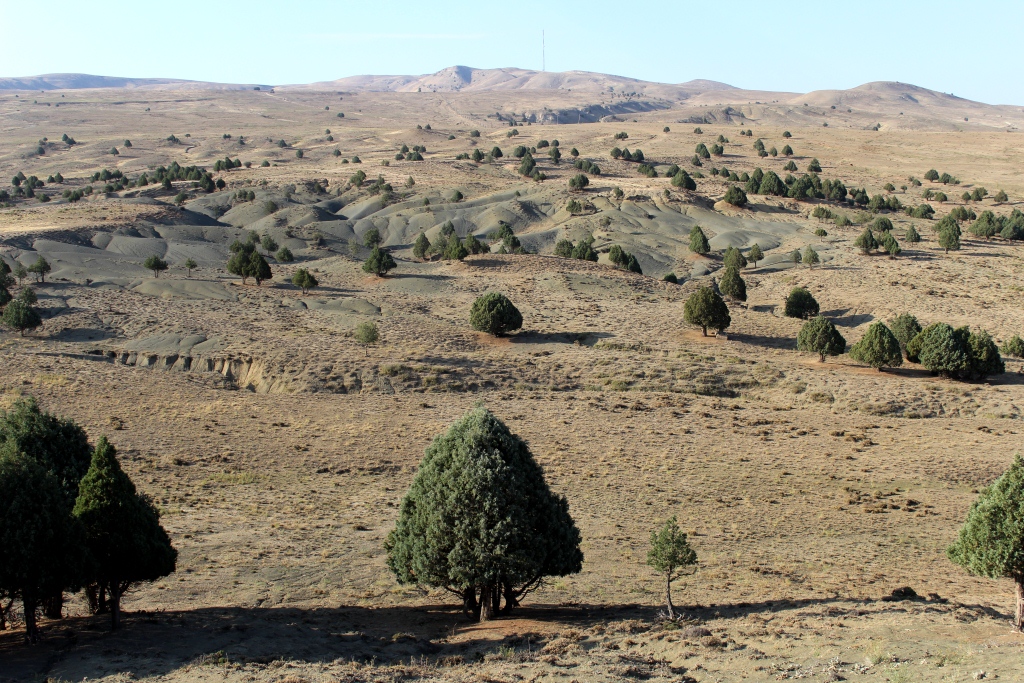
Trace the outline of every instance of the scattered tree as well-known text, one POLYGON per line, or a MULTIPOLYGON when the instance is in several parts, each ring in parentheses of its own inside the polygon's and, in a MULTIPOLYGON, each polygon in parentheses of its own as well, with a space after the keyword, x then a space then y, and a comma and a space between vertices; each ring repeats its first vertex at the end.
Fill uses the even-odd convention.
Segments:
POLYGON ((1011 467, 991 485, 983 489, 969 511, 957 539, 947 550, 948 558, 972 574, 992 578, 1012 578, 1016 590, 1015 631, 1024 631, 1024 535, 1024 458, 1017 454, 1011 467))
POLYGON ((192 258, 190 257, 186 259, 183 265, 187 271, 187 277, 191 278, 191 271, 198 268, 198 263, 192 258))
POLYGON ((378 247, 383 241, 379 231, 376 227, 372 227, 364 233, 363 242, 363 246, 372 249, 378 247))
POLYGON ((865 228, 864 232, 854 241, 853 245, 861 250, 862 254, 866 255, 879 247, 878 243, 873 234, 870 228, 865 228))
POLYGON ((379 331, 377 325, 371 321, 364 321, 357 325, 353 333, 355 340, 364 347, 365 355, 368 356, 368 346, 378 343, 379 337, 379 331))
POLYGON ((818 353, 820 362, 825 362, 827 356, 838 356, 845 351, 846 341, 830 319, 818 315, 805 322, 798 333, 797 350, 818 353))
POLYGON ((851 347, 850 354, 851 359, 871 366, 881 371, 883 367, 897 367, 902 365, 903 359, 899 340, 883 322, 879 320, 873 323, 859 342, 851 347))
MULTIPOLYGON (((906 352, 911 341, 920 333, 922 328, 915 316, 908 313, 904 313, 889 321, 889 329, 896 338, 902 349, 906 352)), ((910 356, 908 351, 907 359, 917 363, 917 358, 910 356)))
POLYGON ((1024 340, 1019 336, 1015 334, 1006 342, 1005 342, 1001 350, 1003 354, 1017 358, 1024 358, 1024 340))
POLYGON ((666 577, 666 603, 668 619, 675 620, 675 615, 671 595, 671 586, 673 581, 685 575, 692 574, 697 568, 697 555, 688 543, 687 534, 680 530, 675 515, 662 525, 662 527, 651 534, 651 546, 647 558, 647 564, 666 577))
POLYGON ((477 298, 473 304, 470 313, 470 323, 473 329, 491 334, 495 336, 502 336, 512 331, 520 329, 523 321, 521 313, 504 294, 492 292, 477 298))
POLYGON ((145 260, 143 265, 147 269, 153 271, 154 277, 158 277, 160 272, 168 269, 168 263, 155 255, 152 255, 145 260))
POLYGON ((430 242, 423 232, 421 232, 415 241, 413 247, 413 255, 417 258, 422 260, 429 252, 431 248, 431 244, 430 242))
POLYGON ((684 306, 684 320, 689 324, 701 327, 703 336, 707 336, 707 331, 709 327, 718 331, 725 330, 731 323, 731 318, 727 307, 721 296, 710 287, 702 286, 689 297, 684 306))
POLYGON ((294 261, 294 256, 288 247, 282 247, 275 253, 275 258, 278 262, 285 263, 289 263, 294 261))
POLYGON ((710 251, 710 247, 709 242, 705 234, 699 225, 695 225, 691 230, 689 247, 692 252, 701 255, 707 255, 710 251))
POLYGON ((11 301, 4 307, 2 316, 0 319, 6 326, 19 331, 20 335, 24 336, 26 330, 34 329, 40 326, 42 323, 41 317, 34 308, 18 298, 11 301))
POLYGON ((319 283, 313 274, 304 268, 299 268, 293 275, 291 279, 292 284, 300 288, 303 295, 306 295, 310 289, 317 287, 319 283))
POLYGON ((746 301, 747 298, 745 282, 740 275, 738 268, 734 265, 728 265, 725 269, 720 285, 720 291, 725 295, 738 301, 746 301))
POLYGON ((461 597, 465 614, 483 621, 512 611, 524 595, 537 588, 545 576, 563 576, 580 571, 583 557, 580 547, 581 536, 570 515, 566 499, 551 492, 526 443, 482 406, 466 414, 429 446, 401 506, 398 520, 385 545, 388 566, 401 583, 444 588, 461 597))
POLYGON ((759 245, 756 242, 751 248, 748 254, 748 258, 752 263, 756 269, 757 262, 763 259, 764 255, 759 245))
POLYGON ((363 272, 372 273, 378 277, 382 277, 386 276, 388 272, 396 267, 396 263, 390 253, 379 246, 374 246, 370 255, 364 263, 363 268, 363 272))
POLYGON ((84 541, 93 562, 90 577, 105 595, 113 629, 119 629, 121 612, 120 605, 122 596, 134 584, 154 581, 175 572, 177 554, 159 520, 159 513, 149 498, 139 494, 130 479, 120 468, 114 447, 102 436, 92 456, 90 467, 81 481, 73 513, 82 528, 84 541))
POLYGON ((42 255, 39 255, 34 263, 26 269, 36 276, 37 282, 41 283, 45 283, 45 277, 52 269, 50 265, 42 255))
POLYGON ((729 204, 738 207, 742 207, 746 205, 748 200, 745 192, 740 188, 738 186, 730 185, 723 198, 724 201, 729 204))
POLYGON ((802 262, 812 268, 814 264, 820 263, 820 258, 817 252, 813 249, 811 245, 807 245, 802 256, 802 262))
POLYGON ((820 310, 818 302, 814 298, 808 290, 802 287, 794 287, 786 298, 784 309, 785 316, 795 318, 808 319, 818 315, 820 310))

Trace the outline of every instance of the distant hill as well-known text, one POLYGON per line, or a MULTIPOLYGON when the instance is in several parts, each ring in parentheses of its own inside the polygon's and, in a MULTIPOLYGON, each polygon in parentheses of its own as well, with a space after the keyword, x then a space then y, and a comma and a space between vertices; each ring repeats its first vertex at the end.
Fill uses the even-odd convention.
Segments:
POLYGON ((279 85, 233 84, 158 78, 125 78, 77 74, 51 74, 19 78, 0 78, 0 90, 110 89, 245 90, 276 88, 281 91, 334 91, 376 93, 409 93, 424 92, 457 95, 485 95, 516 100, 517 114, 528 114, 535 122, 546 123, 622 120, 644 115, 659 116, 677 122, 793 125, 835 125, 855 128, 957 130, 965 127, 1013 130, 1024 128, 1024 107, 984 104, 910 84, 895 82, 873 82, 845 90, 825 90, 803 93, 749 90, 710 80, 694 80, 673 85, 586 71, 548 72, 516 68, 479 69, 458 64, 426 75, 364 75, 306 84, 279 85))
POLYGON ((162 89, 213 90, 245 90, 255 88, 258 84, 228 84, 176 79, 148 78, 125 78, 73 73, 62 73, 16 78, 0 78, 0 90, 30 90, 41 91, 65 89, 69 90, 106 88, 125 89, 162 89))

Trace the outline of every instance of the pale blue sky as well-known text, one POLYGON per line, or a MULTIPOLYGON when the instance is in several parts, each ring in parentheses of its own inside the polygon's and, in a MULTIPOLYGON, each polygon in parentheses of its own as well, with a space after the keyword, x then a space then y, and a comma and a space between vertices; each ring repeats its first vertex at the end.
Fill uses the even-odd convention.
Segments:
POLYGON ((1024 78, 1020 77, 1024 0, 840 1, 691 0, 556 2, 439 2, 435 0, 335 2, 321 0, 261 1, 189 0, 108 2, 0 0, 0 76, 27 76, 61 71, 132 77, 169 77, 226 82, 302 83, 362 74, 422 74, 456 64, 483 67, 541 68, 541 29, 546 29, 548 71, 583 69, 667 83, 706 77, 746 88, 793 91, 851 87, 874 80, 902 81, 986 102, 1024 105, 1024 78))

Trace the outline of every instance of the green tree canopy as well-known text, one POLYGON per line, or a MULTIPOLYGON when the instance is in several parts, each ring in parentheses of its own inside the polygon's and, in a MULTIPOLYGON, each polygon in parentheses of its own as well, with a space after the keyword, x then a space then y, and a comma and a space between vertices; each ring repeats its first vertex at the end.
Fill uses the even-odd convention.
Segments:
POLYGON ((696 184, 692 177, 685 170, 680 170, 672 176, 671 185, 681 189, 695 191, 697 188, 696 184))
POLYGON ((538 587, 545 576, 563 576, 580 572, 583 559, 580 534, 570 515, 566 499, 552 492, 525 442, 511 432, 499 419, 482 407, 469 412, 430 444, 401 506, 398 519, 385 544, 388 565, 400 583, 442 587, 460 596, 466 613, 482 620, 513 610, 525 594, 538 587))
POLYGON ((982 490, 970 509, 956 541, 948 548, 947 555, 951 561, 963 567, 972 574, 992 578, 1011 578, 1016 586, 1016 605, 1014 626, 1017 631, 1024 631, 1024 458, 1017 454, 1011 467, 992 484, 982 490))
POLYGON ((92 457, 90 467, 80 483, 80 490, 73 512, 84 532, 84 540, 94 564, 91 577, 101 588, 108 598, 113 630, 120 626, 120 603, 122 595, 134 584, 156 580, 175 571, 177 552, 173 547, 167 534, 160 524, 158 511, 148 498, 139 494, 130 479, 120 468, 114 447, 103 437, 98 442, 92 457))
POLYGON ((413 254, 416 258, 423 259, 430 250, 431 246, 430 242, 423 232, 421 232, 413 244, 413 254))
POLYGON ((711 328, 720 331, 725 329, 732 323, 728 308, 721 296, 710 287, 702 286, 687 298, 684 307, 684 320, 689 324, 701 327, 703 336, 707 336, 707 329, 711 328))
POLYGON ((739 301, 746 301, 747 297, 745 282, 740 275, 738 268, 734 265, 727 265, 724 270, 724 274, 720 283, 720 291, 725 295, 739 301))
POLYGON ((198 264, 193 258, 189 257, 185 261, 183 265, 187 271, 187 277, 190 277, 192 270, 198 269, 198 264))
MULTIPOLYGON (((910 342, 922 329, 920 324, 914 315, 908 313, 904 313, 889 321, 889 328, 898 341, 903 350, 906 351, 910 342)), ((917 358, 911 358, 908 354, 907 359, 916 362, 917 358)))
POLYGON ((870 228, 865 228, 864 232, 854 241, 853 245, 859 248, 864 255, 868 254, 872 251, 878 248, 878 243, 873 234, 870 228))
POLYGON ((817 353, 821 362, 825 362, 826 356, 838 356, 845 351, 846 341, 830 319, 821 316, 817 316, 804 323, 798 334, 797 346, 798 350, 817 353))
POLYGON ((748 254, 748 258, 753 263, 756 269, 757 262, 763 259, 764 255, 759 245, 756 242, 751 248, 748 254))
POLYGON ((728 246, 723 256, 723 265, 726 269, 731 266, 738 270, 746 266, 747 266, 747 260, 739 250, 732 246, 728 246))
POLYGON ((690 239, 689 246, 690 250, 694 253, 702 255, 707 255, 710 251, 710 247, 708 239, 702 229, 699 225, 694 225, 689 234, 690 239))
POLYGON ((1004 344, 1001 349, 1002 353, 1008 356, 1019 358, 1024 358, 1024 341, 1020 336, 1015 334, 1008 340, 1004 344))
POLYGON ((293 275, 291 279, 292 284, 300 288, 303 295, 307 294, 309 290, 317 287, 319 283, 315 276, 308 270, 304 268, 299 268, 293 275))
POLYGON ((748 200, 747 196, 744 190, 734 185, 730 185, 726 192, 722 200, 729 204, 738 207, 742 207, 746 205, 748 200))
POLYGON ((168 269, 168 263, 155 255, 147 257, 143 264, 146 269, 153 271, 154 277, 158 277, 160 272, 168 269))
POLYGON ((363 271, 381 277, 386 276, 388 272, 396 267, 396 263, 390 253, 386 250, 376 245, 372 250, 370 255, 363 265, 363 271))
POLYGON ((472 305, 470 313, 470 323, 473 329, 489 333, 495 336, 500 336, 521 328, 523 321, 521 313, 504 294, 493 292, 477 298, 472 305))
POLYGON ((794 287, 790 292, 785 301, 784 312, 785 316, 789 317, 807 319, 819 315, 819 307, 818 303, 807 289, 802 287, 794 287))
POLYGON ((80 545, 81 531, 71 514, 72 507, 58 478, 36 459, 19 451, 14 441, 0 442, 0 548, 4 549, 0 564, 0 594, 22 599, 26 629, 26 640, 35 644, 39 637, 36 615, 42 601, 69 588, 77 588, 88 560, 80 545))
POLYGON ((818 254, 811 245, 807 245, 802 256, 802 262, 812 268, 815 263, 820 263, 820 258, 818 254))
POLYGON ((39 314, 32 306, 27 304, 19 298, 11 301, 4 306, 2 315, 0 319, 6 326, 16 330, 23 336, 27 330, 34 329, 42 325, 42 320, 39 314))
POLYGON ((39 255, 34 263, 27 268, 28 272, 33 273, 36 277, 38 282, 45 282, 45 276, 52 270, 51 266, 42 255, 39 255))
POLYGON ((647 564, 665 577, 666 587, 666 601, 667 613, 670 620, 675 619, 674 608, 671 596, 671 585, 673 581, 696 570, 698 556, 688 543, 687 534, 679 529, 676 517, 672 516, 659 529, 651 533, 650 549, 647 558, 647 564))
POLYGON ((921 241, 920 235, 912 224, 907 230, 905 235, 905 239, 908 243, 915 244, 921 241))
POLYGON ((885 324, 880 320, 873 323, 859 342, 852 346, 849 354, 851 359, 868 365, 881 371, 883 367, 897 367, 902 365, 903 359, 899 340, 885 324))

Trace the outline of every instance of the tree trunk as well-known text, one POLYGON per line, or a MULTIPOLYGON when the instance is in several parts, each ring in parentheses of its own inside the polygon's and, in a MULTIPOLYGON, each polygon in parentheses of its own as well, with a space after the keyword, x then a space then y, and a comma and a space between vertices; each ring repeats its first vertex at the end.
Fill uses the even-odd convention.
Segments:
POLYGON ((706 326, 702 326, 702 334, 705 338, 707 335, 707 328, 706 326))
POLYGON ((477 599, 475 587, 471 587, 462 592, 463 602, 463 607, 465 615, 476 621, 479 621, 480 605, 477 599))
POLYGON ((112 630, 119 629, 121 620, 120 607, 121 592, 119 583, 116 579, 110 582, 110 589, 109 601, 111 617, 111 622, 112 630))
POLYGON ((1024 631, 1024 575, 1015 577, 1016 591, 1016 604, 1015 629, 1019 632, 1024 631))
POLYGON ((30 593, 23 596, 23 601, 25 624, 25 639, 27 643, 34 643, 38 642, 39 637, 36 619, 37 601, 33 595, 30 593))
POLYGON ((44 599, 42 602, 44 616, 49 619, 61 619, 63 616, 63 593, 59 592, 44 599))
POLYGON ((666 574, 666 597, 668 616, 670 620, 674 620, 674 609, 671 597, 671 574, 666 574))
POLYGON ((497 610, 495 604, 495 586, 492 584, 485 584, 481 590, 481 606, 479 620, 481 622, 489 621, 495 618, 497 610))

